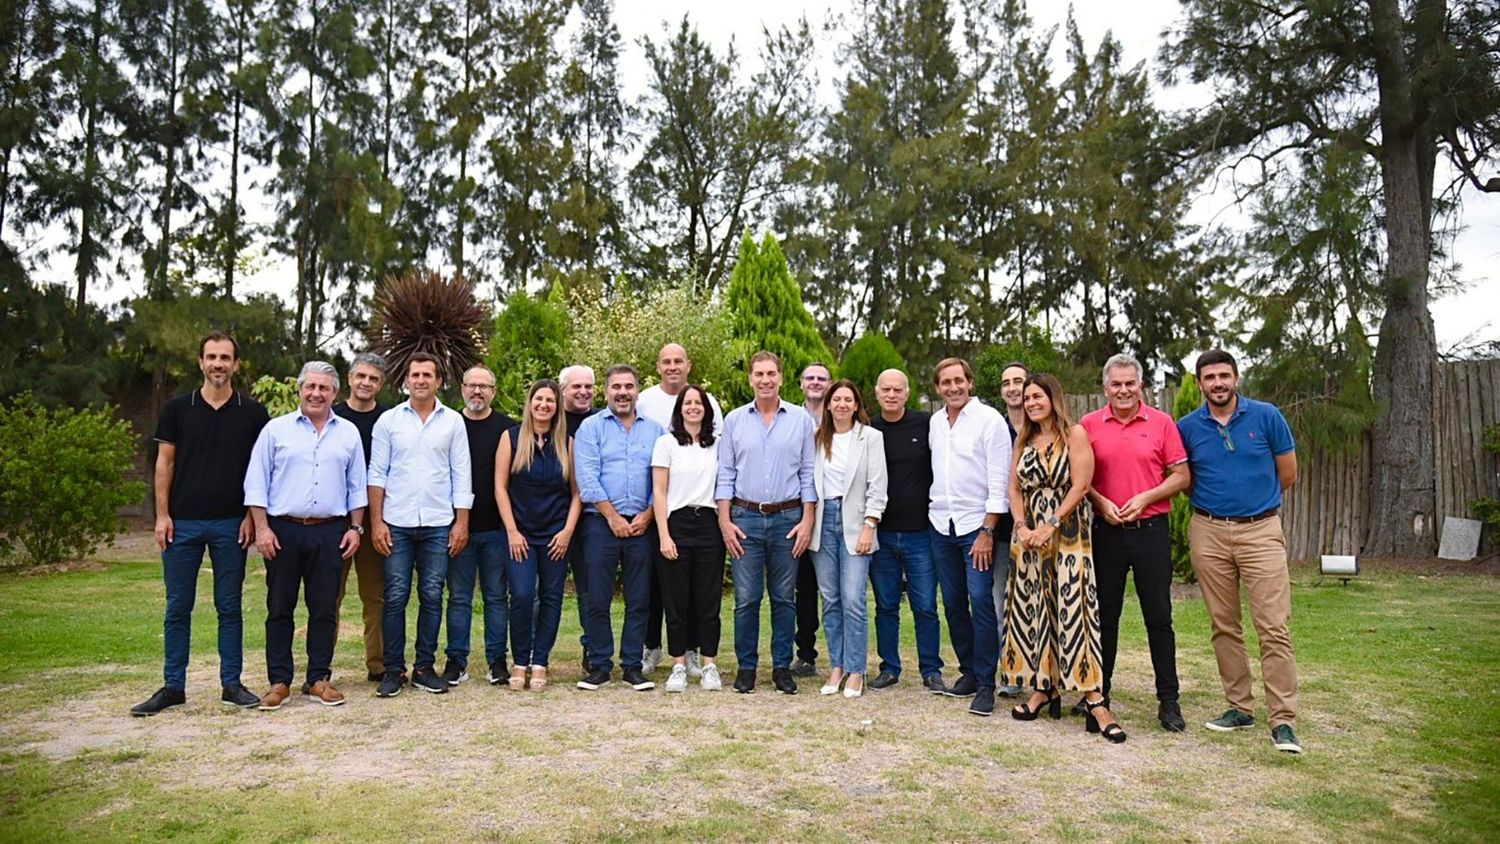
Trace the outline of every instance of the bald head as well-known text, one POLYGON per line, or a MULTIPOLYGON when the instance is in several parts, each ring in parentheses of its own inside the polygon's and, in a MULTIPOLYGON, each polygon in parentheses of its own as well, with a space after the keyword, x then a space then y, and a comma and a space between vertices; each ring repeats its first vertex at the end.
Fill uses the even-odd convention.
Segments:
POLYGON ((877 378, 875 390, 882 417, 891 422, 899 421, 903 416, 910 394, 909 381, 905 373, 897 369, 888 369, 881 372, 877 378))
POLYGON ((687 383, 688 376, 691 370, 691 363, 683 346, 675 343, 669 343, 660 350, 657 363, 657 371, 661 379, 661 388, 669 395, 677 395, 687 383))

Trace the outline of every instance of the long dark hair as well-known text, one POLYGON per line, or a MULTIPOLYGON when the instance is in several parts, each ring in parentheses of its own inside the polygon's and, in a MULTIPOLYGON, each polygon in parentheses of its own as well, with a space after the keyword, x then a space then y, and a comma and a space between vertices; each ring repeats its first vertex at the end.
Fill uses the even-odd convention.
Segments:
MULTIPOLYGON (((1055 440, 1066 445, 1067 437, 1073 423, 1069 416, 1065 394, 1060 383, 1053 375, 1046 373, 1037 373, 1029 376, 1023 384, 1023 392, 1033 384, 1041 388, 1048 397, 1051 407, 1051 417, 1047 425, 1053 434, 1055 440)), ((1034 422, 1027 414, 1018 438, 1023 446, 1030 443, 1031 439, 1041 431, 1041 426, 1034 422)))
POLYGON ((834 433, 834 424, 831 412, 831 400, 837 390, 844 389, 851 391, 856 405, 854 421, 868 426, 869 418, 858 387, 852 380, 845 378, 833 382, 825 395, 822 422, 815 435, 815 447, 824 449, 825 457, 832 457, 831 452, 834 433))
POLYGON ((680 445, 693 445, 693 436, 686 431, 682 412, 684 400, 690 391, 696 391, 704 408, 704 414, 696 443, 705 448, 712 446, 715 440, 714 431, 716 419, 713 405, 706 391, 700 385, 688 384, 679 394, 675 403, 671 420, 671 432, 680 445))

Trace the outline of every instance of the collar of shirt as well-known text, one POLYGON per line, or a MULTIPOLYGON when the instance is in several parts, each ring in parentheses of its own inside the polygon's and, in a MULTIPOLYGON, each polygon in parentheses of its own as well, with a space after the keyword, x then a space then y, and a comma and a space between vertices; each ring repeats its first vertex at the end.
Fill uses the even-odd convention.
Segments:
POLYGON ((1135 412, 1129 417, 1122 420, 1113 412, 1113 408, 1106 405, 1104 416, 1105 423, 1113 422, 1125 426, 1138 421, 1144 422, 1148 420, 1147 406, 1142 403, 1138 403, 1135 412))

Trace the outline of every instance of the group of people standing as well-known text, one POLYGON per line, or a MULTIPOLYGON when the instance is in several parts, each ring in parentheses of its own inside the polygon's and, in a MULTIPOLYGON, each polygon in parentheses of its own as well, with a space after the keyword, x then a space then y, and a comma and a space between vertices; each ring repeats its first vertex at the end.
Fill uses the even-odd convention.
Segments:
POLYGON ((950 357, 933 368, 934 412, 910 409, 911 384, 900 369, 879 374, 872 403, 818 362, 801 372, 803 405, 783 400, 781 359, 763 350, 748 362, 753 400, 724 414, 714 396, 690 380, 691 360, 678 343, 660 350, 657 385, 643 391, 636 369, 620 363, 604 372, 604 408, 594 409, 594 372, 579 365, 531 385, 518 422, 493 409, 495 374, 480 366, 464 372, 459 413, 437 401, 443 369, 432 355, 414 354, 403 376, 408 399, 390 409, 376 404, 386 364, 374 354, 356 355, 343 404, 336 368, 315 360, 301 369, 298 410, 276 418, 231 385, 239 351, 231 336, 213 332, 199 345, 203 387, 168 401, 157 428, 156 527, 167 589, 165 685, 131 714, 151 715, 184 702, 190 616, 205 548, 213 561, 224 704, 273 711, 291 699, 293 612, 303 589, 309 617, 304 694, 328 706, 346 701, 330 679, 340 606, 351 567, 359 579, 368 678, 382 698, 411 686, 439 694, 467 680, 474 590, 483 596, 486 679, 516 689, 546 689, 570 570, 576 587, 584 665, 577 688, 592 691, 611 683, 617 657, 623 683, 647 691, 664 650, 671 663, 666 691, 720 690, 721 597, 727 553, 733 584, 734 691, 756 691, 762 602, 770 597, 771 686, 780 694, 798 693, 797 678, 817 675, 817 627, 824 631, 829 669, 819 694, 855 698, 901 681, 900 604, 904 595, 912 612, 921 683, 931 693, 969 699, 969 713, 991 716, 998 696, 1022 698, 1010 714, 1022 721, 1061 717, 1063 692, 1075 693, 1088 730, 1116 743, 1127 740, 1110 698, 1127 577, 1132 571, 1146 626, 1162 728, 1183 731, 1171 603, 1170 500, 1190 490, 1192 558, 1212 621, 1213 645, 1230 710, 1205 725, 1224 732, 1254 726, 1254 701, 1240 613, 1240 584, 1246 587, 1259 640, 1274 746, 1295 753, 1296 668, 1288 631, 1290 588, 1278 509, 1298 470, 1291 432, 1276 407, 1239 395, 1237 363, 1221 349, 1205 352, 1195 366, 1206 404, 1179 421, 1142 403, 1142 367, 1130 355, 1114 355, 1102 369, 1107 406, 1074 421, 1059 381, 1015 363, 1002 372, 1002 409, 975 398, 971 365, 950 357), (240 594, 250 544, 267 560, 267 693, 258 696, 243 687, 240 594), (940 653, 939 592, 958 672, 950 685, 940 653), (873 587, 878 671, 868 680, 867 588, 873 587), (418 603, 414 663, 406 672, 406 609, 415 587, 418 603), (618 579, 625 604, 617 649, 610 611, 618 579), (446 593, 446 663, 435 667, 446 593))

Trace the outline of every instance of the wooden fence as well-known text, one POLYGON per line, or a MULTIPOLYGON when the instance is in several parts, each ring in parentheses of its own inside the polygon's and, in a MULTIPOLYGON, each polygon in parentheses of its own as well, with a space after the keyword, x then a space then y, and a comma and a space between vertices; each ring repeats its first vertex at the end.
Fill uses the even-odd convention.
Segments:
MULTIPOLYGON (((1444 521, 1449 517, 1473 518, 1468 504, 1479 497, 1500 498, 1500 458, 1482 451, 1483 430, 1500 423, 1500 360, 1440 363, 1435 374, 1432 418, 1435 436, 1434 463, 1436 470, 1436 536, 1440 537, 1444 521)), ((1328 453, 1307 448, 1299 452, 1299 479, 1285 497, 1282 510, 1289 555, 1292 559, 1311 559, 1323 554, 1359 554, 1362 548, 1369 510, 1368 473, 1371 457, 1368 436, 1358 450, 1328 453)), ((1069 395, 1069 407, 1075 418, 1105 404, 1103 394, 1069 395)), ((1157 408, 1171 411, 1176 389, 1153 390, 1145 400, 1157 408)))

